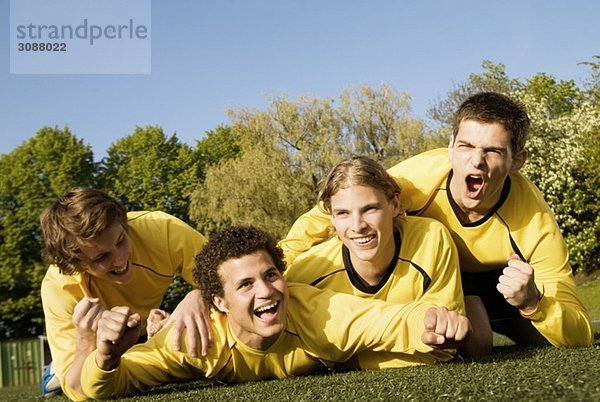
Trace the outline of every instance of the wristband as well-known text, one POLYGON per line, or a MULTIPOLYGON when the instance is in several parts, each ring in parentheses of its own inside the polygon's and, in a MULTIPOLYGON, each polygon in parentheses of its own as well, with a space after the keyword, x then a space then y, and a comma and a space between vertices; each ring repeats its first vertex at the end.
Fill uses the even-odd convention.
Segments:
POLYGON ((520 315, 524 318, 529 319, 536 313, 537 313, 540 303, 544 295, 544 292, 540 292, 538 288, 536 286, 536 290, 538 294, 538 296, 534 308, 526 312, 521 309, 519 309, 519 311, 520 315))

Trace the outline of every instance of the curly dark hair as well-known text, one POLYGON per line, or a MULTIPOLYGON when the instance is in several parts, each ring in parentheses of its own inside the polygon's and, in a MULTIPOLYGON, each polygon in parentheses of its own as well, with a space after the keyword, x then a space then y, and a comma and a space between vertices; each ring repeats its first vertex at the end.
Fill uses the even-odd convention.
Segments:
POLYGON ((207 243, 197 255, 195 259, 195 266, 193 274, 195 282, 200 288, 206 302, 211 306, 213 296, 223 296, 223 287, 218 271, 219 266, 224 262, 230 259, 237 259, 262 250, 267 252, 272 258, 277 269, 282 273, 285 269, 283 250, 278 246, 274 237, 262 230, 254 227, 232 226, 212 235, 207 243))

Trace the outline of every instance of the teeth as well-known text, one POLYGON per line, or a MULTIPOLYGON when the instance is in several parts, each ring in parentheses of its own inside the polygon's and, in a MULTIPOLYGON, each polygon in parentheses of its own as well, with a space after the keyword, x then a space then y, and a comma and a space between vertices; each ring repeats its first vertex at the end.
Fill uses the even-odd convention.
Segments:
POLYGON ((367 236, 359 238, 354 238, 353 240, 359 244, 364 244, 368 242, 374 238, 376 236, 374 235, 369 235, 371 236, 367 236))
POLYGON ((124 272, 127 268, 127 266, 125 266, 119 270, 114 270, 113 272, 117 274, 120 274, 124 272))
POLYGON ((278 304, 278 302, 275 302, 269 305, 263 306, 254 310, 257 312, 263 312, 267 310, 271 309, 277 306, 278 304))

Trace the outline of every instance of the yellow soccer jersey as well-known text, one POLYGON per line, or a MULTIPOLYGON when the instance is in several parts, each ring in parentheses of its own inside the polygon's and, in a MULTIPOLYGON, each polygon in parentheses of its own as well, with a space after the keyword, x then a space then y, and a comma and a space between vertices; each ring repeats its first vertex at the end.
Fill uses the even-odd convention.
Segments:
MULTIPOLYGON (((438 222, 432 219, 417 217, 400 217, 395 234, 395 257, 387 268, 385 276, 377 285, 369 286, 360 281, 351 263, 349 251, 337 237, 331 239, 314 247, 298 256, 285 272, 287 281, 307 283, 315 286, 362 297, 382 300, 395 303, 409 303, 416 300, 435 304, 465 314, 465 310, 458 264, 458 256, 448 230, 438 222)), ((376 354, 369 358, 370 351, 360 355, 359 362, 362 368, 381 368, 391 366, 398 367, 398 363, 381 361, 381 354, 376 354)), ((404 361, 405 365, 429 363, 439 360, 447 360, 452 356, 446 351, 435 350, 430 354, 418 356, 414 361, 404 361)))
MULTIPOLYGON (((402 186, 401 204, 408 213, 434 218, 444 224, 449 229, 458 250, 461 270, 468 272, 482 272, 505 267, 508 255, 517 254, 534 268, 535 282, 544 295, 538 310, 531 318, 532 323, 549 342, 556 346, 589 346, 593 340, 593 334, 588 313, 578 297, 569 263, 566 246, 552 212, 535 186, 529 180, 519 173, 510 174, 505 183, 501 198, 488 215, 476 223, 462 224, 455 213, 456 206, 449 191, 448 181, 451 177, 451 166, 447 148, 424 152, 387 170, 402 186)), ((282 245, 289 261, 294 259, 299 253, 327 237, 329 218, 315 207, 296 221, 282 245)))
POLYGON ((226 315, 212 310, 211 315, 213 342, 206 357, 190 357, 186 352, 184 343, 181 351, 173 351, 170 337, 173 329, 167 329, 154 336, 146 344, 135 345, 122 356, 119 367, 110 371, 103 371, 95 364, 95 351, 87 358, 82 371, 82 388, 90 398, 105 398, 124 395, 169 381, 207 378, 231 383, 280 378, 307 374, 347 361, 360 351, 369 350, 394 353, 399 357, 432 350, 420 341, 425 313, 433 304, 422 302, 415 302, 407 304, 393 304, 360 298, 327 290, 320 290, 308 285, 292 283, 288 285, 290 298, 286 315, 286 327, 273 346, 263 351, 250 348, 239 341, 232 331, 226 315))
POLYGON ((103 307, 109 309, 115 306, 130 306, 133 312, 139 313, 144 323, 151 309, 159 307, 166 291, 175 273, 179 272, 188 283, 193 284, 192 272, 194 265, 194 258, 206 242, 205 237, 177 218, 161 212, 131 212, 127 214, 128 220, 127 232, 130 237, 132 245, 131 263, 134 268, 132 281, 125 285, 120 285, 98 279, 85 273, 70 275, 61 274, 57 266, 50 266, 42 282, 41 293, 46 325, 46 331, 53 360, 53 366, 66 395, 72 399, 85 399, 85 397, 68 388, 65 383, 65 375, 73 363, 76 347, 77 331, 72 322, 72 317, 75 305, 85 296, 98 297, 103 307))

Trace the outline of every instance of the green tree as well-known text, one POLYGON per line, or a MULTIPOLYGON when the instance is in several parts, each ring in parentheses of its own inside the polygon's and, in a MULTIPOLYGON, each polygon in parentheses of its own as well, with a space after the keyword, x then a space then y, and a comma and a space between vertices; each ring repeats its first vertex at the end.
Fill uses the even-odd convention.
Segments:
POLYGON ((521 87, 519 80, 511 78, 507 75, 505 65, 501 63, 495 63, 485 59, 482 63, 483 72, 481 74, 471 73, 466 81, 456 84, 448 93, 444 99, 440 100, 432 107, 428 111, 428 117, 438 124, 446 128, 452 125, 455 113, 463 101, 470 96, 480 92, 484 92, 489 91, 507 94, 521 87))
POLYGON ((195 158, 198 162, 197 167, 198 171, 197 175, 200 181, 204 181, 205 173, 206 169, 210 166, 215 165, 222 161, 236 157, 240 152, 239 139, 234 131, 229 126, 223 125, 219 125, 213 130, 206 131, 204 138, 198 141, 194 150, 195 158))
POLYGON ((600 55, 595 55, 591 57, 598 61, 588 61, 579 63, 579 64, 589 66, 590 68, 590 77, 584 81, 584 87, 586 90, 586 94, 590 101, 591 102, 597 105, 600 104, 600 55))
POLYGON ((600 256, 600 178, 597 172, 600 160, 600 108, 589 101, 577 102, 568 107, 569 111, 557 115, 555 105, 560 104, 556 99, 539 99, 536 94, 520 91, 515 94, 527 106, 531 122, 530 138, 527 145, 529 157, 523 171, 538 187, 553 210, 570 251, 570 259, 575 270, 593 271, 599 268, 600 256))
POLYGON ((40 299, 40 286, 47 267, 41 260, 40 251, 43 246, 39 224, 39 215, 43 209, 68 189, 75 186, 94 186, 96 169, 91 148, 73 135, 67 127, 63 129, 45 127, 38 131, 36 135, 7 154, 0 156, 0 338, 29 336, 42 333, 43 314, 40 299))
POLYGON ((209 216, 215 224, 206 231, 231 223, 250 224, 265 228, 282 237, 296 218, 315 203, 317 183, 335 163, 355 153, 365 154, 387 165, 419 152, 437 142, 426 136, 422 122, 410 117, 409 98, 407 94, 396 92, 386 85, 375 88, 363 86, 343 91, 338 101, 332 98, 320 99, 303 95, 294 101, 282 97, 269 100, 269 107, 265 111, 242 109, 228 112, 240 149, 239 156, 208 167, 205 180, 194 193, 190 215, 196 222, 205 222, 209 216))
POLYGON ((162 210, 189 222, 189 195, 198 182, 197 171, 197 162, 193 151, 188 145, 180 143, 175 134, 167 137, 160 127, 148 126, 144 128, 136 127, 134 133, 120 139, 107 150, 107 156, 102 160, 101 182, 104 189, 110 194, 121 201, 129 211, 136 210, 162 210))
POLYGON ((573 80, 557 80, 553 77, 542 72, 537 74, 531 78, 526 80, 525 84, 521 86, 522 92, 526 93, 536 101, 544 103, 548 120, 565 115, 571 114, 579 103, 583 101, 584 97, 583 91, 577 87, 573 80))

